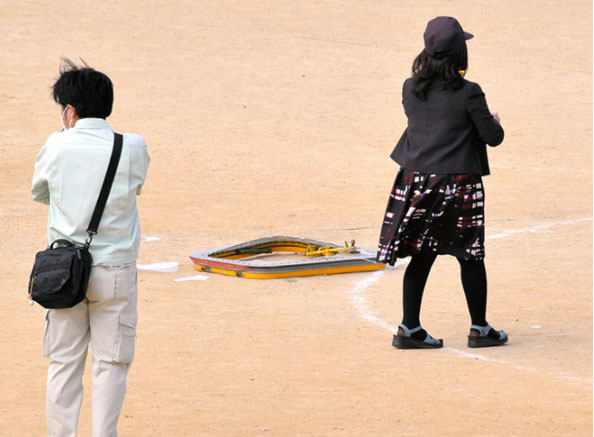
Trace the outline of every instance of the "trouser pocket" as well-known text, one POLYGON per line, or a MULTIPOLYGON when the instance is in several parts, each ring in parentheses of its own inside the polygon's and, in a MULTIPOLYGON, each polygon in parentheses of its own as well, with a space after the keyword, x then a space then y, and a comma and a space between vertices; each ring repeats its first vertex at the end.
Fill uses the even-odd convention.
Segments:
POLYGON ((137 318, 136 314, 122 313, 119 318, 119 330, 114 360, 116 363, 127 364, 131 363, 134 357, 136 332, 137 318))

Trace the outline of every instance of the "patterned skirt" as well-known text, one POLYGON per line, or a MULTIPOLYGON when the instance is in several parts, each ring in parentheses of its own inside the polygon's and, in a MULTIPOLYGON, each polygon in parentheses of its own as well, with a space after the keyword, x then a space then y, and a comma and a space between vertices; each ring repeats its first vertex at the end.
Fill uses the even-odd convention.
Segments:
POLYGON ((485 257, 484 240, 484 190, 481 176, 473 174, 426 174, 401 168, 396 177, 388 203, 381 231, 377 257, 378 261, 394 265, 397 259, 417 254, 422 250, 431 250, 439 254, 449 254, 467 260, 481 260, 485 257))

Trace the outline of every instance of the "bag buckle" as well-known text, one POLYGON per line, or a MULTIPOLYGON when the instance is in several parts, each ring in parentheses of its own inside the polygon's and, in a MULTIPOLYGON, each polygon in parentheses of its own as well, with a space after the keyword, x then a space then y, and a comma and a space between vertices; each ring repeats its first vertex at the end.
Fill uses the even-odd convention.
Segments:
POLYGON ((88 249, 92 241, 93 237, 93 236, 97 234, 97 232, 95 232, 87 230, 88 236, 87 240, 85 242, 85 248, 87 248, 88 249))

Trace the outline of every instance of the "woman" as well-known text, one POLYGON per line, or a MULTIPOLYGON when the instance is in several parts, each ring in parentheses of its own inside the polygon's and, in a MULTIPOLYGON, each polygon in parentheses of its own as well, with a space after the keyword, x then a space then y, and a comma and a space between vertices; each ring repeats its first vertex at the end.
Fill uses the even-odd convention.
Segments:
POLYGON ((391 155, 400 166, 388 203, 380 236, 378 260, 393 265, 397 258, 412 257, 403 279, 403 319, 393 340, 393 346, 403 349, 443 347, 443 341, 434 338, 421 327, 420 318, 421 300, 429 272, 438 254, 454 255, 460 264, 462 282, 471 318, 471 326, 468 342, 468 347, 502 346, 508 339, 507 333, 493 329, 486 320, 487 282, 484 261, 484 195, 481 177, 489 174, 486 144, 497 147, 503 140, 504 134, 498 114, 489 111, 484 94, 479 85, 464 79, 468 61, 466 41, 474 36, 464 31, 456 19, 451 17, 438 17, 428 22, 424 37, 425 48, 414 60, 411 77, 403 84, 403 104, 408 120, 408 126, 391 155))

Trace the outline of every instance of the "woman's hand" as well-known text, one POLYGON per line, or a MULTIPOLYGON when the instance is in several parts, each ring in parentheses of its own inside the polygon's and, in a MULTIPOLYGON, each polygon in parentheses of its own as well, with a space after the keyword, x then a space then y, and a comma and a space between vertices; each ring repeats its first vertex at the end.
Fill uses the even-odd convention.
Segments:
POLYGON ((496 112, 492 112, 492 115, 499 124, 500 122, 500 117, 498 113, 496 112))

